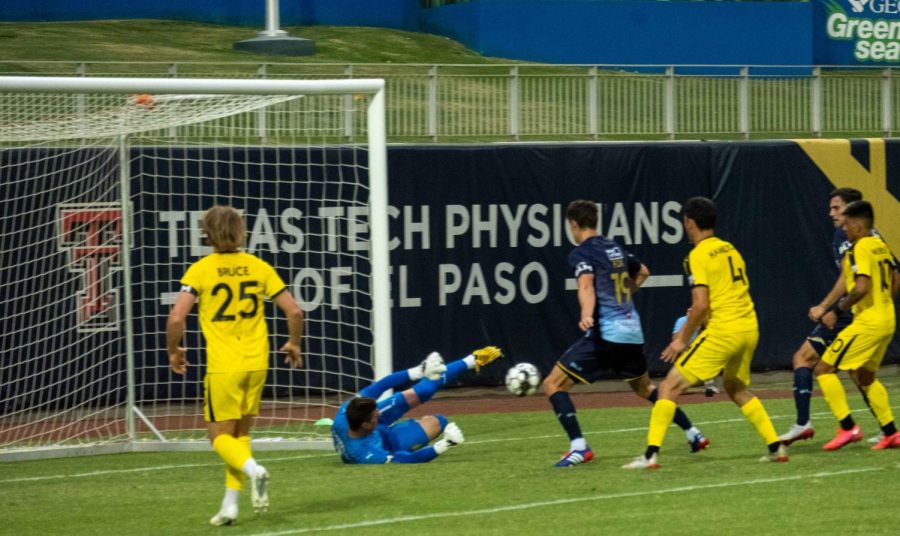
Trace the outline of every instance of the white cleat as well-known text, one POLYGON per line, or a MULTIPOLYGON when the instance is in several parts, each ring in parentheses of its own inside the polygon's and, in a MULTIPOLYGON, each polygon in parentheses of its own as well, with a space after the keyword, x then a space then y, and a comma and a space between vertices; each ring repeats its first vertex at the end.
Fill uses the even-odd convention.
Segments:
POLYGON ((769 453, 764 456, 760 458, 760 462, 770 462, 783 463, 789 461, 786 444, 782 442, 779 446, 777 451, 773 453, 769 453))
POLYGON ((659 469, 658 457, 655 452, 649 459, 644 454, 637 457, 630 462, 622 466, 623 469, 659 469))
POLYGON ((871 444, 876 444, 881 442, 885 437, 883 432, 880 433, 868 439, 867 442, 871 444))
POLYGON ((447 368, 441 355, 437 352, 431 352, 423 361, 421 365, 423 376, 424 377, 430 380, 439 380, 442 374, 446 373, 447 368))
POLYGON ((779 440, 785 445, 789 445, 794 442, 800 440, 806 440, 814 437, 815 432, 810 422, 803 425, 793 424, 788 432, 779 436, 779 440))
POLYGON ((225 526, 230 525, 236 521, 238 514, 238 509, 237 505, 231 505, 227 506, 223 506, 218 513, 209 520, 210 524, 214 526, 225 526))
POLYGON ((270 477, 266 469, 259 465, 257 472, 251 479, 251 500, 255 513, 261 513, 266 512, 269 506, 269 500, 267 492, 268 481, 270 477))

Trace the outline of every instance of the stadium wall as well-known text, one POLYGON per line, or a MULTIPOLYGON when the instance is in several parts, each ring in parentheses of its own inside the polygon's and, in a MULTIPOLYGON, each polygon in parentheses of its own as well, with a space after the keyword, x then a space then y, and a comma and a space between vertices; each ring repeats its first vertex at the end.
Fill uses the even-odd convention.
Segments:
MULTIPOLYGON (((452 37, 480 53, 491 56, 554 63, 615 64, 692 64, 741 65, 752 64, 809 65, 813 63, 812 4, 801 2, 691 2, 619 1, 484 0, 422 9, 417 0, 281 0, 281 25, 364 25, 431 32, 452 37)), ((103 0, 94 1, 52 0, 40 2, 17 2, 1 0, 0 21, 38 21, 112 19, 172 19, 263 27, 264 21, 263 1, 230 0, 185 2, 174 0, 157 0, 140 4, 103 0)))
POLYGON ((813 57, 812 9, 810 3, 780 2, 666 2, 644 1, 617 2, 577 1, 565 2, 505 0, 484 0, 446 6, 423 11, 423 30, 455 38, 483 55, 552 63, 594 64, 713 65, 811 65, 813 57))

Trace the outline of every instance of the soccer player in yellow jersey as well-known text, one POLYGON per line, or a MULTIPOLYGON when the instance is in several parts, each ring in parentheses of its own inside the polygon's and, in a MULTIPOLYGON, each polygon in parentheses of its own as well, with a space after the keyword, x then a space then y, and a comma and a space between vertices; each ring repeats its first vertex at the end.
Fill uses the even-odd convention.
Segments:
POLYGON ((167 321, 167 349, 170 366, 175 373, 183 375, 188 365, 185 348, 180 346, 187 316, 198 301, 200 324, 207 346, 207 368, 204 380, 204 415, 208 428, 208 436, 216 452, 226 463, 226 491, 220 510, 209 522, 214 525, 227 525, 236 520, 238 512, 237 499, 244 480, 250 479, 253 508, 258 512, 266 511, 269 503, 266 489, 269 474, 252 456, 249 433, 254 416, 258 414, 269 361, 269 341, 263 302, 268 297, 284 312, 288 321, 288 341, 280 349, 287 354, 285 362, 293 368, 302 366, 300 342, 303 318, 302 311, 282 280, 270 265, 253 255, 240 251, 245 239, 246 231, 241 215, 230 206, 214 206, 205 213, 202 224, 214 252, 191 265, 181 280, 181 288, 167 321))
POLYGON ((758 327, 754 305, 749 293, 749 282, 743 258, 733 245, 714 236, 716 205, 708 198, 696 197, 685 202, 682 211, 684 229, 694 246, 686 262, 692 297, 692 304, 685 322, 660 356, 664 361, 676 363, 659 386, 660 396, 652 409, 645 453, 622 467, 630 469, 654 469, 659 467, 658 454, 668 428, 672 422, 677 399, 682 392, 693 385, 701 384, 723 372, 723 387, 767 444, 769 452, 761 461, 787 462, 788 458, 786 448, 780 441, 764 406, 748 389, 750 382, 750 365, 758 340, 758 327), (692 335, 704 322, 707 328, 689 345, 692 335))
POLYGON ((844 256, 843 265, 847 294, 833 305, 821 320, 826 326, 833 326, 837 318, 836 313, 853 310, 853 321, 843 329, 826 351, 813 371, 825 398, 841 426, 834 438, 823 446, 824 450, 836 450, 848 444, 862 439, 862 432, 852 419, 845 392, 837 375, 838 370, 848 370, 864 392, 885 435, 872 449, 900 448, 900 436, 895 425, 886 390, 876 377, 886 350, 895 332, 895 314, 893 296, 896 291, 895 274, 898 268, 889 248, 879 237, 872 235, 874 212, 870 203, 857 200, 847 205, 844 211, 844 229, 853 246, 844 256))

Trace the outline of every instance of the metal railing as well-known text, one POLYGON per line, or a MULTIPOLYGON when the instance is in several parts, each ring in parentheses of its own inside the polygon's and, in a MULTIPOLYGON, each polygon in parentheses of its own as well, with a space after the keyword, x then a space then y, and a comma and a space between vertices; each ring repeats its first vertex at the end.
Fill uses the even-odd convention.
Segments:
MULTIPOLYGON (((742 66, 603 66, 511 64, 462 65, 384 64, 241 63, 0 62, 0 74, 43 74, 93 76, 239 77, 274 78, 385 78, 387 85, 387 132, 391 142, 418 141, 648 139, 732 139, 836 136, 890 136, 900 121, 900 73, 889 68, 742 66)), ((347 136, 357 135, 352 117, 345 119, 347 136)))

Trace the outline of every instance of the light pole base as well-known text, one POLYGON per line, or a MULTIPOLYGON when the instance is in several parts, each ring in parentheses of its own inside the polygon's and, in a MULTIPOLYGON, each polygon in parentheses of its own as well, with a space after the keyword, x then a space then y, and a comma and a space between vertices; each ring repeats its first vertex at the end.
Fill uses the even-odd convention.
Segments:
POLYGON ((316 51, 316 47, 314 41, 308 39, 286 36, 275 36, 261 35, 258 37, 240 41, 233 44, 233 49, 260 54, 298 56, 314 55, 316 51))

